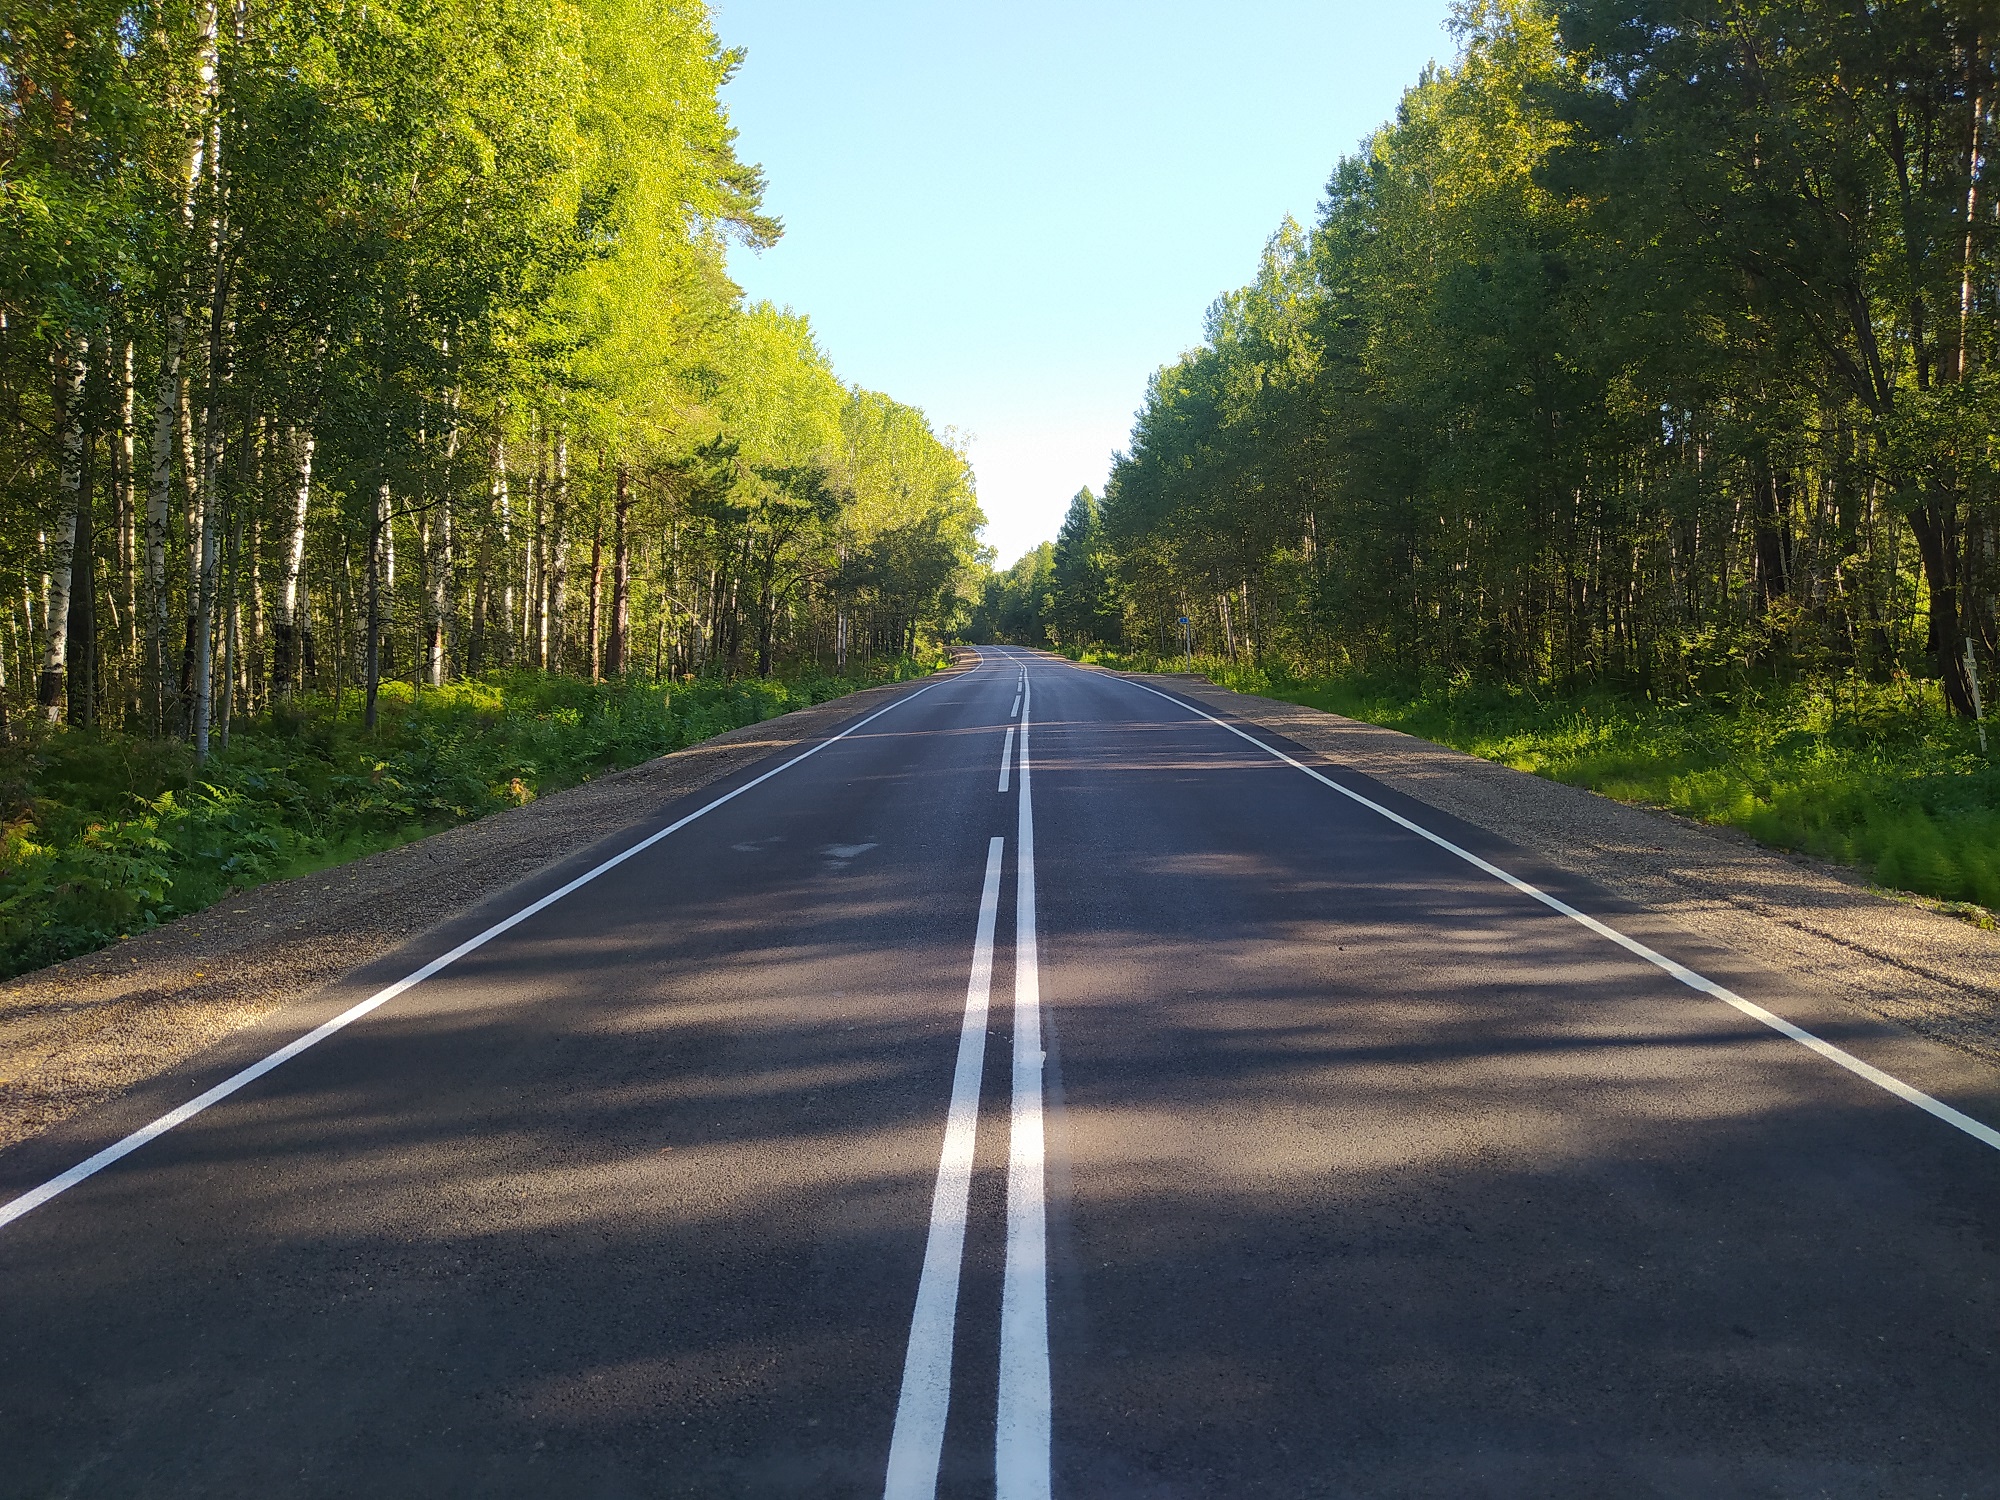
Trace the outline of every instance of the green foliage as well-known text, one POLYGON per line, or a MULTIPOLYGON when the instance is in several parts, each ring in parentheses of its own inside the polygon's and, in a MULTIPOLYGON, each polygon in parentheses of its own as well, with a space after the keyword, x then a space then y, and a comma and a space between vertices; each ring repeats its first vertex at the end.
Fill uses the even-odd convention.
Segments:
POLYGON ((723 45, 704 0, 379 0, 357 6, 188 0, 60 0, 41 6, 0 5, 0 582, 0 716, 33 707, 209 743, 287 694, 406 675, 431 687, 505 665, 597 676, 797 672, 807 660, 890 657, 935 647, 964 613, 983 521, 963 443, 912 407, 843 383, 805 317, 745 300, 728 275, 729 247, 777 240, 760 169, 740 159, 722 91, 744 54, 723 45))
POLYGON ((418 693, 401 683, 385 686, 377 732, 362 731, 352 691, 340 713, 330 699, 298 699, 268 720, 240 727, 230 745, 197 770, 186 746, 107 731, 32 731, 0 752, 6 819, 0 827, 0 978, 51 963, 211 904, 230 892, 338 862, 492 812, 877 681, 902 681, 940 666, 936 656, 887 660, 852 679, 813 674, 790 679, 696 679, 660 688, 637 682, 599 683, 523 672, 492 675, 418 693))
MULTIPOLYGON (((1308 703, 1869 871, 1883 885, 1991 909, 2000 903, 2000 772, 1975 748, 1974 671, 1992 707, 2000 636, 1999 237, 1993 217, 1996 67, 1991 6, 1704 5, 1683 0, 1467 0, 1455 10, 1461 53, 1407 90, 1395 118, 1336 167, 1315 226, 1281 225, 1250 284, 1213 305, 1203 345, 1156 374, 1094 526, 1132 654, 1108 659, 1180 667, 1185 615, 1199 666, 1226 685, 1308 703)), ((1058 569, 1046 619, 1069 619, 1098 598, 1094 578, 1058 569)))
POLYGON ((988 575, 965 632, 967 639, 977 642, 1003 641, 1035 648, 1053 645, 1056 606, 1055 544, 1045 542, 1016 561, 1008 570, 988 575))
POLYGON ((1074 497, 1056 540, 1051 560, 1053 600, 1049 613, 1051 633, 1064 644, 1118 643, 1121 635, 1121 621, 1111 569, 1113 561, 1105 541, 1099 502, 1087 487, 1074 497))
POLYGON ((0 6, 0 680, 0 970, 43 963, 217 900, 223 892, 391 844, 846 689, 877 660, 926 669, 967 603, 983 519, 962 442, 912 407, 843 384, 803 316, 745 300, 726 272, 729 247, 776 241, 759 168, 740 159, 721 90, 744 56, 722 44, 705 0, 382 0, 357 6, 181 0, 0 6))
MULTIPOLYGON (((1202 345, 1156 373, 1102 502, 1096 550, 1122 612, 1122 632, 1084 632, 1166 655, 1190 619, 1197 649, 1236 661, 1282 656, 1302 671, 1476 680, 1571 695, 1596 687, 1693 697, 1757 682, 1929 676, 1961 717, 1974 708, 1967 645, 1991 696, 2000 656, 2000 230, 1993 216, 1996 65, 1990 5, 1707 5, 1681 0, 1469 0, 1455 9, 1460 55, 1413 83, 1393 119, 1335 167, 1317 222, 1277 228, 1250 284, 1215 302, 1202 345)), ((1093 570, 1059 570, 1051 620, 1070 621, 1102 601, 1093 570)))

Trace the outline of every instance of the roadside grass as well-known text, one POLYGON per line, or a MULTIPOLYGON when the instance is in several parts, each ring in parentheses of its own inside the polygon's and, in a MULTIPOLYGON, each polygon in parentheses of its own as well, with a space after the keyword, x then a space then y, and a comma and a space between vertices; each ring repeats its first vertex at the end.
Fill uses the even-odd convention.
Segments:
POLYGON ((188 746, 106 730, 77 731, 26 723, 0 751, 0 979, 84 953, 266 881, 322 870, 699 742, 711 736, 872 685, 926 675, 941 663, 904 657, 843 677, 812 674, 786 679, 698 679, 660 686, 630 681, 600 683, 515 671, 418 691, 405 682, 382 685, 378 728, 371 736, 360 725, 359 695, 299 697, 233 729, 230 745, 197 769, 188 746))
MULTIPOLYGON (((1975 925, 1992 928, 2000 908, 2000 761, 1981 753, 1975 728, 1949 716, 1934 683, 1810 683, 1742 688, 1731 694, 1666 703, 1607 692, 1562 697, 1466 681, 1431 686, 1380 676, 1310 677, 1278 667, 1196 657, 1195 669, 1223 687, 1297 703, 1398 730, 1550 779, 1741 831, 1764 843, 1859 869, 1882 887, 1938 899, 1975 925)), ((1084 658, 1133 670, 1182 670, 1181 658, 1158 662, 1104 653, 1084 658)))

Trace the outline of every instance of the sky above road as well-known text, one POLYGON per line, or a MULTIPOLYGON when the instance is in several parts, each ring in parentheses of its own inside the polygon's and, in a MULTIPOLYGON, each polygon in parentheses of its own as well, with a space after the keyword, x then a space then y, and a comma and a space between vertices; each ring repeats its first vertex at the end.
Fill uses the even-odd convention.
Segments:
POLYGON ((1142 0, 980 0, 719 0, 716 20, 725 45, 747 47, 748 61, 725 93, 743 155, 768 171, 767 207, 786 222, 785 238, 769 252, 735 251, 731 270, 748 294, 807 313, 842 377, 923 407, 934 423, 968 438, 992 545, 1003 566, 1054 532, 1078 487, 1100 489, 1153 371, 1199 341, 1208 303, 1251 278, 1262 245, 1287 214, 1310 223, 1334 163, 1386 118, 1427 61, 1451 56, 1445 0, 1142 0))

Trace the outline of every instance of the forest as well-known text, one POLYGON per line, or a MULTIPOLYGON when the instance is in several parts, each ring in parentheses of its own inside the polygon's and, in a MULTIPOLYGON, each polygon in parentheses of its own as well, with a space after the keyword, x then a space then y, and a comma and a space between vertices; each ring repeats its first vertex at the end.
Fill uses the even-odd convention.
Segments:
POLYGON ((775 241, 758 170, 738 159, 719 91, 741 58, 719 45, 704 6, 684 0, 423 0, 389 3, 120 2, 10 6, 0 67, 0 242, 0 545, 3 696, 10 713, 185 737, 202 756, 239 720, 298 690, 376 689, 396 677, 423 687, 509 665, 594 678, 746 670, 906 652, 950 615, 981 519, 964 453, 914 409, 841 383, 802 317, 744 302, 726 274, 726 248, 775 241))
POLYGON ((1643 782, 1639 795, 1878 867, 1886 856, 1885 780, 1944 840, 1894 883, 2000 906, 2000 799, 1980 720, 1995 698, 2000 546, 2000 185, 1993 167, 2000 6, 1975 0, 1859 5, 1780 0, 1469 0, 1455 11, 1456 57, 1407 88, 1395 117, 1335 166, 1315 223, 1278 226, 1250 284, 1212 304, 1202 344, 1156 373, 1102 495, 1079 494, 1056 541, 990 581, 975 618, 978 629, 1141 661, 1177 658, 1239 680, 1292 681, 1467 747, 1511 744, 1523 765, 1560 761, 1590 784, 1643 782), (1820 828, 1832 756, 1877 778, 1838 830, 1820 828), (1546 733, 1577 739, 1582 714, 1603 773, 1547 750, 1546 733))
POLYGON ((474 738, 524 708, 550 722, 645 721, 650 730, 597 736, 633 755, 672 747, 723 702, 753 716, 934 653, 982 565, 978 499, 962 443, 908 404, 843 383, 804 317, 746 300, 728 276, 727 253, 778 239, 759 169, 739 158, 721 90, 740 63, 697 0, 8 0, 0 6, 0 801, 0 927, 75 927, 44 959, 189 905, 164 893, 202 849, 239 884, 278 868, 255 848, 302 832, 273 787, 399 781, 411 795, 317 798, 316 850, 401 836, 540 786, 535 765, 492 763, 481 786, 445 794, 398 760, 429 709, 474 738), (218 828, 255 806, 257 837, 186 830, 205 798, 218 828), (748 697, 699 685, 746 676, 808 685, 748 697), (700 711, 672 729, 672 692, 700 711), (601 685, 579 700, 557 680, 601 685), (96 914, 57 919, 50 901, 96 914))
POLYGON ((1738 665, 1925 675, 1963 715, 1994 668, 1997 559, 1996 188, 1990 162, 2000 10, 1988 4, 1705 4, 1676 0, 1496 0, 1459 10, 1460 58, 1409 89, 1395 119, 1336 167, 1317 224, 1278 229, 1251 284, 1210 308, 1204 345, 1157 374, 1084 546, 1117 580, 1133 639, 1176 650, 1180 616, 1226 656, 1274 649, 1313 662, 1389 659, 1427 672, 1540 682, 1606 677, 1677 689, 1738 665))

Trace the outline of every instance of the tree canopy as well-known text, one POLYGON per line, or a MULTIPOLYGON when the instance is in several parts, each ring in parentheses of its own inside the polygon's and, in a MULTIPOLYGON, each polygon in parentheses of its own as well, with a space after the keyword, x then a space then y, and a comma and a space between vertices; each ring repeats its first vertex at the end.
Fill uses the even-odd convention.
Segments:
POLYGON ((288 692, 406 676, 422 684, 509 664, 585 675, 774 669, 789 658, 902 652, 950 627, 970 600, 982 519, 962 445, 913 408, 843 384, 803 317, 745 301, 726 271, 728 250, 777 240, 760 170, 740 159, 720 91, 743 55, 722 45, 700 0, 133 0, 6 0, 0 10, 0 573, 0 705, 86 725, 101 717, 197 742, 288 692))
POLYGON ((1157 373, 1094 523, 1070 516, 1102 570, 1057 571, 1052 628, 1074 641, 1107 634, 1108 616, 1136 646, 1175 650, 1183 614, 1216 652, 1531 683, 1610 680, 1672 693, 1748 667, 1931 676, 1960 713, 1993 678, 2000 579, 1995 321, 2000 220, 1992 163, 2000 7, 1975 0, 1869 7, 1703 0, 1480 0, 1457 8, 1458 56, 1408 89, 1394 118, 1336 166, 1315 224, 1279 226, 1250 284, 1211 307, 1204 343, 1157 373))

